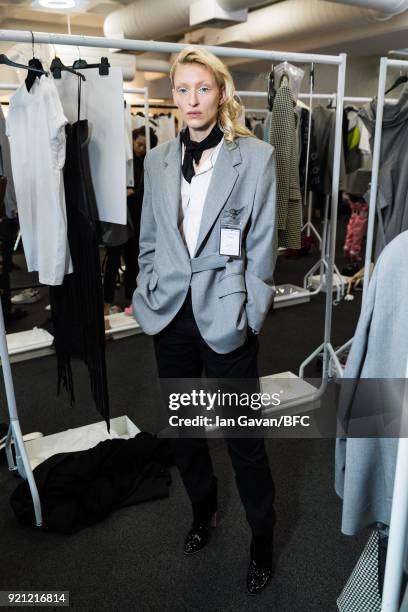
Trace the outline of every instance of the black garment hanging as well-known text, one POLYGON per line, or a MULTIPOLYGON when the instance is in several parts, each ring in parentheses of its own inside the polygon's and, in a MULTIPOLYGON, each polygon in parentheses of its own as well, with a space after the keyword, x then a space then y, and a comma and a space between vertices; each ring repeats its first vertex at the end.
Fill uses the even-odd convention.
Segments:
POLYGON ((216 146, 220 142, 223 137, 223 133, 217 123, 206 138, 200 142, 196 142, 191 140, 188 127, 180 132, 180 136, 181 140, 185 146, 185 152, 182 167, 182 173, 187 182, 191 183, 191 180, 195 174, 193 159, 197 164, 200 160, 203 152, 216 146))
POLYGON ((88 156, 89 133, 87 120, 78 120, 75 124, 66 126, 66 158, 64 173, 68 235, 68 240, 74 272, 65 276, 62 285, 50 287, 50 300, 54 331, 54 341, 58 365, 58 393, 62 382, 69 394, 71 405, 75 400, 70 358, 80 358, 86 363, 89 373, 92 393, 96 407, 106 421, 109 431, 109 404, 105 357, 105 337, 102 280, 99 253, 99 221, 88 156))

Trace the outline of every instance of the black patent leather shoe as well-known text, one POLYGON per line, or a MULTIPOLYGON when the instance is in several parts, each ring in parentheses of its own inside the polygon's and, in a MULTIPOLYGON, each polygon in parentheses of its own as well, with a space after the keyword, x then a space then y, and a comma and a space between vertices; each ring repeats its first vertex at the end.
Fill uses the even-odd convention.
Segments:
POLYGON ((262 566, 252 559, 249 565, 247 575, 247 589, 249 594, 254 595, 260 592, 267 586, 271 579, 272 575, 272 568, 269 566, 262 566))
POLYGON ((194 523, 187 535, 184 546, 184 552, 186 555, 190 555, 200 551, 207 543, 210 537, 211 527, 216 527, 216 515, 214 515, 211 521, 207 523, 196 525, 194 523))

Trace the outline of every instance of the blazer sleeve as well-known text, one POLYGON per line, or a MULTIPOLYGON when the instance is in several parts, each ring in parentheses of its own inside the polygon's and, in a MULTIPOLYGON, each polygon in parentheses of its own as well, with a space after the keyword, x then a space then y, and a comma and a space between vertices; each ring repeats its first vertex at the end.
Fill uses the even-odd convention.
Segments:
POLYGON ((274 293, 273 276, 277 254, 277 217, 276 194, 276 167, 274 150, 271 146, 261 164, 260 172, 258 177, 250 223, 245 242, 246 254, 245 282, 247 290, 247 296, 246 309, 248 325, 255 333, 259 333, 272 302, 274 293))
POLYGON ((148 165, 148 156, 146 156, 144 164, 144 191, 142 207, 139 242, 139 255, 138 259, 139 267, 139 273, 137 279, 137 285, 143 287, 144 283, 148 282, 150 276, 153 270, 153 265, 155 252, 157 228, 156 221, 153 213, 152 202, 151 182, 148 165))

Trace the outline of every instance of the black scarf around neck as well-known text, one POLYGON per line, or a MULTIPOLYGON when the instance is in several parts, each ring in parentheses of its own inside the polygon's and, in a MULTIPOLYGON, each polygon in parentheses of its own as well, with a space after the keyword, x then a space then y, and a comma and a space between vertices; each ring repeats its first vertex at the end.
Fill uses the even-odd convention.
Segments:
POLYGON ((182 168, 183 175, 187 182, 191 183, 191 180, 195 173, 193 162, 194 160, 197 164, 200 161, 203 151, 213 148, 220 142, 223 137, 223 133, 217 123, 208 136, 203 141, 199 142, 192 141, 190 138, 189 128, 187 127, 180 132, 181 141, 185 146, 185 150, 182 168))

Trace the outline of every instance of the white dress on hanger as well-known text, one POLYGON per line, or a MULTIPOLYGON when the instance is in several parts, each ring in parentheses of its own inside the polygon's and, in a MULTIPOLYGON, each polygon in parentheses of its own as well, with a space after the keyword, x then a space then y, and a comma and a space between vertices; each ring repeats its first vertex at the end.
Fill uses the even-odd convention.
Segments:
POLYGON ((73 272, 67 237, 67 227, 63 172, 65 160, 65 126, 67 122, 53 79, 44 76, 36 78, 29 92, 24 82, 11 98, 6 123, 6 133, 10 140, 11 162, 16 194, 19 219, 24 251, 29 271, 38 271, 40 282, 47 285, 60 285, 66 273, 73 272))

